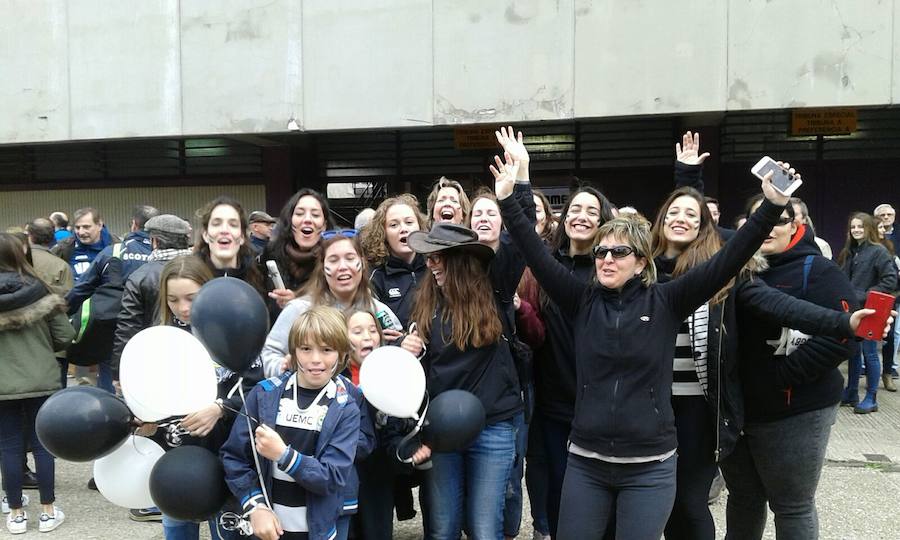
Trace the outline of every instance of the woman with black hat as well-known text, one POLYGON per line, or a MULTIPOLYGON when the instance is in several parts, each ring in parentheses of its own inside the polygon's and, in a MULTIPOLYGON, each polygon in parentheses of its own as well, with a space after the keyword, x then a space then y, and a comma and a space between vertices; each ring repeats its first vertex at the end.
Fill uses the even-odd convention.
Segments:
MULTIPOLYGON (((460 389, 471 392, 481 400, 486 414, 486 426, 472 445, 462 451, 431 454, 425 446, 414 456, 418 461, 430 455, 433 465, 423 486, 430 501, 429 534, 434 538, 459 538, 463 526, 472 538, 498 538, 502 536, 504 496, 515 453, 515 416, 522 414, 522 400, 514 362, 507 338, 512 334, 501 313, 512 300, 525 263, 516 250, 500 250, 496 257, 493 248, 479 242, 476 232, 462 226, 449 223, 436 223, 430 232, 412 232, 407 241, 415 252, 425 255, 428 271, 419 288, 410 319, 417 324, 420 337, 428 345, 424 363, 427 375, 427 389, 432 399, 445 390, 460 389)), ((534 204, 529 184, 522 184, 515 194, 533 221, 534 204)))

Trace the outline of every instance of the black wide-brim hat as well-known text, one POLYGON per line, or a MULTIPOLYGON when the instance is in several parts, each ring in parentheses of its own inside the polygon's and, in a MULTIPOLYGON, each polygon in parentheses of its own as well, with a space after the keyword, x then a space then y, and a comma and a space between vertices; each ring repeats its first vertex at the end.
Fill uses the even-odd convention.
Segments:
POLYGON ((469 228, 459 225, 448 223, 436 223, 429 232, 419 231, 410 233, 407 239, 408 246, 417 253, 427 255, 448 250, 459 252, 464 251, 484 261, 492 260, 495 251, 490 247, 479 242, 477 234, 469 228))

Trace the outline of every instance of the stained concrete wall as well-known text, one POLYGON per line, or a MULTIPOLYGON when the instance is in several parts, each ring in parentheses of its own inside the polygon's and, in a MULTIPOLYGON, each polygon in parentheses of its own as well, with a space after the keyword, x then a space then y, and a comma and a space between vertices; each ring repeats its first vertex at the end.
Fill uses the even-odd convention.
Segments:
POLYGON ((109 138, 281 132, 290 126, 303 130, 392 127, 819 106, 884 105, 899 99, 900 36, 896 31, 895 0, 554 0, 72 0, 6 0, 0 3, 0 104, 0 144, 109 138))

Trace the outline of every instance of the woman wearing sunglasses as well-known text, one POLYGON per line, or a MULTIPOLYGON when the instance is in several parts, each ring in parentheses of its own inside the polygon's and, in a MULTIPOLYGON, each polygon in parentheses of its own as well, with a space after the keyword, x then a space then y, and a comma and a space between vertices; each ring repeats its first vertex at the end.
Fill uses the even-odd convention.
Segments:
POLYGON ((674 500, 677 440, 671 403, 672 367, 676 335, 683 320, 735 276, 767 236, 789 199, 774 189, 769 178, 761 182, 767 201, 727 245, 708 261, 665 284, 656 284, 656 269, 652 260, 650 226, 646 221, 616 217, 599 228, 594 253, 595 282, 585 283, 574 277, 542 247, 542 243, 517 202, 509 197, 519 164, 509 161, 493 171, 503 220, 544 290, 574 321, 577 392, 558 530, 558 538, 600 538, 615 507, 617 538, 654 539, 661 537, 674 500))
MULTIPOLYGON (((764 531, 768 506, 774 512, 776 537, 802 540, 818 538, 818 523, 815 502, 815 495, 830 432, 841 396, 843 380, 838 367, 855 350, 855 342, 816 335, 812 336, 784 327, 780 321, 762 317, 747 305, 739 302, 737 319, 740 338, 738 365, 744 399, 745 420, 742 433, 730 455, 720 463, 729 491, 727 506, 727 538, 760 539, 764 531)), ((794 221, 794 208, 787 204, 761 248, 768 267, 757 275, 764 283, 785 293, 831 309, 847 311, 856 307, 857 301, 849 281, 837 265, 822 256, 810 229, 794 221)), ((768 205, 757 196, 748 203, 748 212, 768 205)))
MULTIPOLYGON (((665 530, 666 540, 715 538, 715 526, 708 505, 708 493, 717 469, 717 461, 731 454, 743 425, 743 400, 737 368, 738 331, 736 305, 755 311, 766 318, 811 334, 832 334, 844 337, 852 337, 848 314, 801 301, 767 286, 758 279, 751 279, 752 272, 764 268, 764 262, 755 256, 742 270, 738 278, 717 292, 682 322, 676 338, 673 364, 672 404, 678 440, 678 462, 674 505, 665 530)), ((659 282, 666 282, 678 277, 708 260, 722 248, 723 242, 702 195, 693 188, 683 187, 672 192, 660 209, 653 228, 653 254, 659 282)))
POLYGON ((312 306, 326 305, 342 309, 357 308, 385 314, 382 320, 395 321, 390 329, 399 331, 403 330, 388 306, 372 297, 365 268, 365 264, 355 228, 320 232, 321 238, 317 262, 308 282, 299 292, 299 296, 287 303, 275 322, 267 338, 261 354, 266 376, 278 376, 284 371, 284 359, 288 351, 288 337, 291 326, 298 317, 312 306))

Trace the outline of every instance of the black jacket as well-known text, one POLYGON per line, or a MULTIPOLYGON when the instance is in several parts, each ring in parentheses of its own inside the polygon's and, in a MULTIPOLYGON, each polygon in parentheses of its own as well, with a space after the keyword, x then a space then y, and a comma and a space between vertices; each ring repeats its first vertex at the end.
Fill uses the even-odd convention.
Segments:
MULTIPOLYGON (((744 393, 746 422, 773 421, 838 404, 843 386, 843 378, 836 367, 854 354, 856 349, 856 341, 816 335, 803 342, 806 337, 797 334, 777 321, 761 317, 746 305, 738 304, 738 324, 741 331, 739 351, 740 374, 744 393), (792 349, 799 343, 795 350, 786 355, 789 345, 792 349)), ((781 254, 767 256, 770 268, 758 275, 769 285, 791 295, 834 310, 853 311, 859 307, 848 279, 835 264, 821 255, 811 231, 801 226, 787 250, 781 254), (810 263, 805 293, 803 289, 804 263, 811 256, 810 263)))
MULTIPOLYGON (((537 407, 541 414, 555 421, 570 424, 574 415, 576 393, 575 340, 573 321, 570 315, 562 312, 553 300, 541 295, 541 314, 545 327, 545 342, 534 352, 534 378, 537 407)), ((561 249, 555 255, 555 259, 568 270, 572 276, 586 284, 591 282, 595 273, 593 255, 579 255, 571 256, 561 249)))
POLYGON ((677 442, 671 403, 672 367, 677 332, 683 320, 733 277, 753 254, 771 230, 783 209, 766 201, 747 223, 717 255, 672 282, 645 286, 637 276, 628 281, 621 290, 609 290, 595 283, 587 284, 575 278, 547 252, 515 201, 508 198, 500 202, 504 222, 525 255, 529 266, 541 285, 562 310, 574 319, 576 364, 578 387, 570 440, 581 447, 603 455, 621 457, 643 457, 663 454, 676 448, 677 442))
POLYGON ((848 277, 856 295, 855 299, 861 306, 865 304, 866 296, 869 291, 875 291, 892 294, 897 290, 898 273, 892 257, 883 245, 866 242, 850 250, 850 254, 843 263, 842 269, 848 277))
POLYGON ((373 270, 370 279, 371 286, 378 300, 387 305, 397 317, 403 328, 408 328, 409 318, 415 298, 417 287, 427 269, 423 255, 417 254, 410 265, 395 256, 389 256, 386 262, 373 270))
MULTIPOLYGON (((427 389, 432 400, 444 390, 459 389, 471 392, 481 400, 486 412, 486 425, 509 419, 524 409, 515 362, 507 339, 512 332, 507 323, 509 310, 519 281, 525 268, 525 260, 517 247, 507 237, 490 263, 489 275, 494 289, 493 298, 473 298, 472 301, 494 301, 503 324, 504 334, 497 343, 476 348, 468 345, 461 351, 451 342, 445 342, 445 337, 452 336, 452 321, 444 319, 442 302, 436 306, 423 363, 426 369, 427 389)), ((525 209, 521 216, 522 221, 533 230, 534 210, 533 196, 529 184, 516 184, 514 199, 525 209)))
MULTIPOLYGON (((739 370, 739 328, 737 322, 737 304, 762 318, 779 322, 810 334, 823 334, 850 337, 854 334, 849 325, 849 313, 828 309, 798 299, 768 286, 760 278, 749 279, 738 279, 724 301, 710 306, 707 351, 707 365, 708 387, 706 399, 710 416, 715 421, 716 437, 716 458, 722 459, 731 453, 744 425, 744 401, 739 370)), ((660 282, 670 281, 675 260, 657 256, 656 262, 660 282)))

